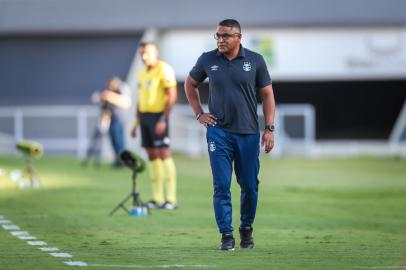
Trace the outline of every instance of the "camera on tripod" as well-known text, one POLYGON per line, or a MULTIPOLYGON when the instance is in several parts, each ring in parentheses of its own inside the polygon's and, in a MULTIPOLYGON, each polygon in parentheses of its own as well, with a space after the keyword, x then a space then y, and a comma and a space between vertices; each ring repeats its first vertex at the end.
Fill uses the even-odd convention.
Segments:
POLYGON ((16 147, 18 151, 24 155, 26 162, 26 172, 29 178, 29 182, 25 182, 25 181, 20 182, 20 188, 39 188, 40 186, 40 180, 33 167, 32 163, 32 159, 34 158, 38 158, 42 156, 44 151, 43 146, 39 143, 32 141, 24 140, 16 143, 16 147))
POLYGON ((137 173, 140 173, 144 171, 146 167, 146 163, 141 157, 134 153, 128 150, 125 150, 120 153, 120 158, 126 167, 128 167, 132 172, 132 192, 122 201, 110 212, 110 217, 120 208, 127 212, 130 216, 140 217, 149 215, 150 213, 148 206, 142 202, 140 198, 140 194, 136 190, 136 179, 137 173), (125 203, 132 197, 132 206, 129 211, 125 206, 125 203))
POLYGON ((140 157, 134 153, 127 150, 124 150, 124 151, 120 153, 120 157, 125 166, 134 171, 138 173, 140 173, 144 171, 146 166, 145 161, 140 157))

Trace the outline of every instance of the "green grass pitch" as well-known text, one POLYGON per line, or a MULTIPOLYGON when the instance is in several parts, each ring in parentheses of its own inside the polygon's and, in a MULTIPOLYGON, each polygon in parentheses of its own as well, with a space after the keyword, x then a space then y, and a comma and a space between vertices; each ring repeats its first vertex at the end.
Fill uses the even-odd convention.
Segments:
MULTIPOLYGON (((278 159, 262 158, 261 163, 259 204, 254 229, 255 249, 242 251, 238 248, 233 252, 222 252, 218 250, 220 237, 215 224, 212 206, 212 178, 207 158, 193 159, 177 154, 175 159, 178 170, 178 195, 180 208, 175 211, 155 210, 151 216, 140 218, 129 217, 121 208, 113 217, 107 216, 113 207, 131 191, 130 169, 113 170, 107 164, 97 169, 91 166, 83 169, 75 159, 45 157, 33 162, 41 178, 43 188, 36 190, 20 190, 4 173, 0 178, 0 215, 50 246, 73 255, 72 259, 56 258, 17 238, 0 226, 0 269, 73 269, 62 262, 69 260, 86 262, 90 269, 127 269, 131 268, 150 269, 288 269, 399 269, 406 264, 406 159, 353 158, 344 159, 278 159)), ((147 173, 141 173, 137 180, 137 188, 145 202, 150 198, 150 184, 147 173)), ((0 168, 9 171, 23 168, 24 160, 13 157, 0 157, 0 168)), ((234 229, 239 226, 239 189, 234 179, 233 183, 234 229)))

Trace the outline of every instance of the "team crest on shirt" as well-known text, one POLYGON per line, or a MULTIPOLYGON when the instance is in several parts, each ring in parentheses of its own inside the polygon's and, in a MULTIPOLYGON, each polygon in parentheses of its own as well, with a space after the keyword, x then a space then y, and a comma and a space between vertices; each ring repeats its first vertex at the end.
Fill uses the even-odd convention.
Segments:
POLYGON ((251 63, 249 62, 244 62, 243 66, 243 70, 247 72, 251 70, 251 63))
POLYGON ((209 144, 209 150, 210 152, 214 152, 216 150, 216 146, 214 141, 210 141, 209 144))
POLYGON ((217 71, 219 67, 220 66, 214 65, 210 67, 211 71, 217 71))
POLYGON ((170 138, 169 137, 165 137, 163 140, 164 145, 165 144, 169 144, 170 142, 170 138))

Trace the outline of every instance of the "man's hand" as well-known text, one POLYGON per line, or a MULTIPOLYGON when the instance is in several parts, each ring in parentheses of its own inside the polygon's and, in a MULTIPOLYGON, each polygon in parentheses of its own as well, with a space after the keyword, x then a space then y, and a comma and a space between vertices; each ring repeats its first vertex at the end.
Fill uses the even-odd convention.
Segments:
POLYGON ((108 90, 104 90, 104 91, 100 93, 100 98, 103 102, 104 101, 110 102, 112 98, 112 97, 114 94, 113 92, 108 90))
POLYGON ((134 138, 137 136, 137 126, 133 126, 132 130, 131 131, 131 137, 134 138))
POLYGON ((158 121, 155 127, 155 133, 158 135, 160 135, 164 133, 166 129, 167 125, 167 122, 165 120, 161 120, 159 121, 158 121))
POLYGON ((208 125, 214 126, 218 123, 216 122, 217 118, 215 116, 209 113, 204 113, 200 115, 198 119, 199 123, 203 125, 207 128, 208 125))
POLYGON ((274 136, 273 132, 272 132, 268 130, 264 130, 261 141, 261 146, 263 146, 265 150, 265 154, 266 152, 267 154, 271 151, 274 146, 274 136))

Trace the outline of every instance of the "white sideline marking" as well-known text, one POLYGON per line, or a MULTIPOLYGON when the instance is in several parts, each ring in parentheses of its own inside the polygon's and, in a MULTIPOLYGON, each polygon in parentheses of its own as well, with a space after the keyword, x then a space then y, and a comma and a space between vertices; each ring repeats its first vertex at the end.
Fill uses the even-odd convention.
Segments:
POLYGON ((406 268, 406 266, 361 266, 356 268, 369 269, 402 269, 406 268))
MULTIPOLYGON (((64 261, 63 263, 69 266, 75 266, 84 267, 88 266, 95 267, 125 268, 214 268, 218 265, 199 265, 201 264, 191 265, 176 264, 170 265, 117 265, 91 264, 81 261, 64 261)), ((12 221, 3 219, 5 217, 0 215, 0 224, 8 224, 6 225, 2 225, 3 229, 10 230, 10 234, 19 238, 23 240, 32 240, 37 238, 32 236, 26 231, 18 231, 21 229, 17 226, 9 223, 12 221)), ((49 252, 50 255, 54 257, 65 258, 72 258, 73 256, 68 253, 59 252, 58 253, 59 249, 55 247, 41 247, 38 249, 44 252, 49 252)), ((47 246, 48 244, 42 241, 27 241, 27 244, 34 246, 47 246)))
POLYGON ((54 252, 59 251, 59 249, 55 247, 42 247, 44 248, 40 248, 38 249, 44 252, 54 252))
MULTIPOLYGON (((9 230, 10 234, 19 238, 19 239, 26 240, 32 240, 37 239, 36 237, 32 236, 26 231, 20 231, 20 228, 17 226, 9 223, 12 221, 3 219, 4 217, 5 216, 0 216, 0 224, 8 224, 6 225, 2 225, 3 229, 8 230, 9 230)), ((71 258, 74 256, 70 255, 72 254, 59 252, 59 249, 55 247, 43 247, 39 249, 44 252, 49 252, 50 255, 54 257, 63 258, 71 258)), ((67 265, 72 266, 87 266, 88 264, 84 262, 76 261, 71 261, 67 262, 63 262, 67 265)), ((41 241, 27 241, 27 244, 34 246, 45 246, 49 245, 45 242, 41 241)))
POLYGON ((194 265, 185 265, 181 264, 165 265, 114 265, 94 264, 89 264, 87 265, 93 267, 97 267, 124 268, 214 268, 218 266, 214 265, 198 265, 200 264, 194 265))
POLYGON ((12 234, 14 236, 29 236, 29 233, 26 231, 11 231, 10 234, 12 234))
POLYGON ((55 253, 48 253, 51 255, 55 257, 71 258, 74 257, 70 254, 68 253, 61 253, 57 252, 55 253))
POLYGON ((84 266, 88 266, 88 264, 84 262, 78 261, 67 261, 63 263, 67 264, 65 265, 72 266, 80 266, 78 267, 84 266))
POLYGON ((28 241, 26 242, 30 245, 37 246, 44 246, 49 245, 45 242, 41 241, 28 241))
POLYGON ((0 219, 0 224, 8 224, 12 222, 9 220, 4 219, 0 219))
POLYGON ((19 239, 24 240, 35 240, 38 239, 34 236, 18 236, 19 239))
POLYGON ((3 229, 8 230, 20 230, 19 226, 15 225, 2 225, 3 229))

